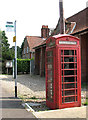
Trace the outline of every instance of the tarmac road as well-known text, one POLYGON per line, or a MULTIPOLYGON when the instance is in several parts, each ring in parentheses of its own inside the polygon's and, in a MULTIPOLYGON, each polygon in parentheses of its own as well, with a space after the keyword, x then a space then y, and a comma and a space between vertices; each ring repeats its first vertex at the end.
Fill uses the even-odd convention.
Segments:
POLYGON ((5 120, 4 118, 6 118, 6 120, 8 120, 14 120, 9 118, 16 118, 16 120, 18 120, 18 118, 21 118, 23 120, 27 120, 25 119, 32 120, 37 120, 37 118, 35 118, 35 117, 31 112, 27 112, 23 107, 21 104, 23 102, 21 100, 17 98, 17 99, 13 96, 15 95, 12 95, 5 90, 5 88, 2 88, 2 96, 0 93, 0 103, 3 103, 1 104, 0 105, 0 112, 2 112, 2 117, 3 119, 0 120, 5 120), (2 108, 2 111, 1 110, 2 108))

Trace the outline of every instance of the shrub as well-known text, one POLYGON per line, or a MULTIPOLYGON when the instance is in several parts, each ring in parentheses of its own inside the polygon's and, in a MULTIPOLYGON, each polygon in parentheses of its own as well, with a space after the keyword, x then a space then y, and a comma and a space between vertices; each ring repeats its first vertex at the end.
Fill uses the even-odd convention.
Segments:
POLYGON ((23 72, 29 73, 30 71, 30 60, 32 59, 17 59, 17 72, 20 72, 25 73, 23 72))

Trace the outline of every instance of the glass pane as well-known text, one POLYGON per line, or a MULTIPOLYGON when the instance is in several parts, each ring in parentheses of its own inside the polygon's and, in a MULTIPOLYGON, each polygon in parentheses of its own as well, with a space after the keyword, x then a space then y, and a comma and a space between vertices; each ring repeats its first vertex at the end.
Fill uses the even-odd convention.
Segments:
POLYGON ((52 69, 52 64, 48 64, 48 69, 52 69))
POLYGON ((53 101, 53 68, 52 70, 53 66, 53 51, 48 51, 47 54, 47 74, 48 72, 47 77, 47 99, 50 99, 48 100, 53 101))
POLYGON ((52 82, 53 80, 52 76, 49 76, 48 74, 48 82, 52 82))
POLYGON ((52 83, 48 83, 48 89, 51 89, 51 91, 53 87, 52 83))
POLYGON ((61 57, 61 62, 63 62, 63 57, 61 57))
POLYGON ((75 77, 64 77, 64 82, 75 82, 75 77))
POLYGON ((63 75, 63 69, 62 71, 62 77, 63 75))
MULTIPOLYGON (((74 62, 74 57, 64 57, 64 62, 74 62)), ((76 62, 76 59, 75 60, 76 62)))
POLYGON ((47 54, 47 56, 53 56, 53 51, 48 51, 47 54))
POLYGON ((64 75, 74 75, 74 70, 65 70, 64 73, 64 75))
POLYGON ((74 55, 74 50, 64 50, 64 55, 74 55))
POLYGON ((64 75, 77 75, 77 70, 65 70, 64 73, 64 75))
POLYGON ((75 96, 71 97, 67 97, 65 98, 65 102, 75 102, 75 96))
POLYGON ((51 70, 49 71, 48 69, 48 76, 51 77, 52 77, 52 71, 51 70))
MULTIPOLYGON (((74 69, 74 63, 70 63, 66 64, 66 62, 64 65, 64 69, 74 69)), ((75 67, 76 69, 77 64, 75 67)))
POLYGON ((62 85, 62 90, 63 88, 63 83, 62 85))
POLYGON ((61 55, 63 55, 63 50, 61 50, 61 55))
POLYGON ((76 91, 76 96, 77 94, 77 89, 76 91))
POLYGON ((72 83, 68 84, 64 84, 64 89, 76 88, 75 87, 75 83, 72 83))
POLYGON ((52 63, 53 62, 53 58, 47 58, 47 62, 50 63, 52 63))
POLYGON ((62 78, 62 83, 63 81, 63 76, 62 78))
POLYGON ((64 103, 63 98, 62 99, 62 103, 64 103))
POLYGON ((63 95, 63 90, 62 92, 62 97, 63 95))
POLYGON ((71 95, 75 95, 75 90, 69 90, 65 91, 65 96, 71 95))

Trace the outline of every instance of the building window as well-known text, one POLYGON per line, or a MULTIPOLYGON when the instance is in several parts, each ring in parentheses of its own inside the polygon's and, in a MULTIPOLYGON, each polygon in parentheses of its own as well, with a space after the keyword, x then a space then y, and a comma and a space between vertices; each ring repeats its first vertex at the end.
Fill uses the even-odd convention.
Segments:
POLYGON ((27 48, 27 54, 28 52, 28 46, 27 48))
POLYGON ((24 55, 25 53, 25 47, 24 49, 24 55))

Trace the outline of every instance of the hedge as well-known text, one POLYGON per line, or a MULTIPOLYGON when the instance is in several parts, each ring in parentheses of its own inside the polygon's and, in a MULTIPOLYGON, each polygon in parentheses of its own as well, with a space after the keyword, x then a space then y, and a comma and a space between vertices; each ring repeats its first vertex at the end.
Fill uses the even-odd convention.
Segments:
POLYGON ((25 73, 23 72, 29 73, 30 71, 30 60, 32 59, 17 59, 17 72, 19 73, 20 72, 25 73))

